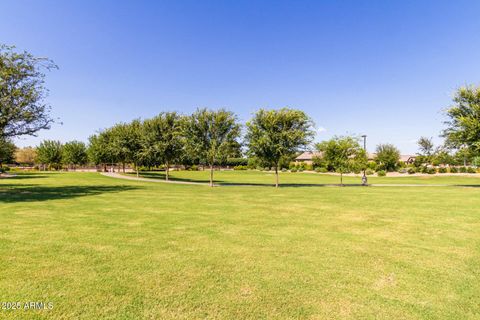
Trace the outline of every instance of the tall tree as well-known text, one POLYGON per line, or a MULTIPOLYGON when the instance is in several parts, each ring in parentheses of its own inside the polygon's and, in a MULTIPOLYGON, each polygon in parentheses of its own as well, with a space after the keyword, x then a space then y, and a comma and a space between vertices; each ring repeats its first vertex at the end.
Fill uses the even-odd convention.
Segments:
POLYGON ((15 158, 15 154, 16 148, 15 144, 11 141, 7 139, 4 139, 0 138, 0 168, 1 168, 3 164, 7 164, 13 162, 15 158))
POLYGON ((22 148, 16 150, 15 155, 15 161, 20 164, 25 165, 33 165, 37 156, 37 153, 35 148, 28 146, 30 147, 26 147, 22 148))
POLYGON ((106 172, 107 170, 107 165, 110 164, 116 163, 116 158, 115 160, 114 154, 111 149, 111 130, 105 130, 89 137, 89 145, 87 151, 88 157, 90 162, 96 165, 103 165, 103 171, 106 172))
POLYGON ((469 149, 474 154, 480 154, 480 87, 468 86, 458 89, 453 100, 454 104, 447 109, 446 114, 448 119, 445 123, 447 127, 441 135, 446 138, 446 144, 450 147, 458 149, 465 147, 469 149))
POLYGON ((48 167, 48 169, 54 168, 56 169, 60 168, 62 161, 62 150, 63 146, 61 142, 59 141, 48 140, 44 140, 37 148, 37 162, 43 165, 48 167))
POLYGON ((140 131, 141 124, 139 120, 135 120, 130 123, 121 123, 117 124, 110 129, 111 139, 110 150, 122 165, 123 171, 125 174, 125 167, 126 163, 134 163, 138 170, 138 164, 141 146, 140 131))
POLYGON ((420 137, 420 138, 417 143, 419 147, 419 155, 423 156, 430 163, 435 152, 433 143, 432 138, 424 137, 420 137))
POLYGON ((336 136, 331 139, 317 144, 316 147, 317 151, 322 154, 321 158, 329 169, 341 174, 340 175, 340 182, 343 187, 343 174, 353 171, 365 169, 368 161, 365 150, 360 146, 358 138, 347 136, 336 136))
POLYGON ((269 166, 275 168, 275 186, 278 187, 279 183, 279 179, 278 170, 282 159, 288 158, 308 146, 311 142, 314 134, 312 121, 303 111, 287 108, 283 108, 278 110, 270 110, 260 109, 247 124, 247 132, 246 139, 249 155, 258 159, 269 166))
POLYGON ((237 122, 237 118, 232 112, 222 109, 215 111, 204 109, 197 109, 191 116, 186 118, 183 131, 184 136, 186 139, 186 146, 187 152, 192 155, 192 158, 197 157, 207 164, 210 168, 210 186, 213 186, 213 176, 214 164, 225 159, 231 155, 237 144, 240 135, 241 127, 237 122))
POLYGON ((77 141, 66 142, 62 149, 62 162, 68 166, 72 166, 75 171, 77 165, 85 165, 88 160, 87 153, 87 149, 85 143, 77 141))
POLYGON ((43 71, 57 68, 55 64, 49 59, 36 57, 27 52, 17 53, 12 46, 0 45, 0 138, 6 138, 27 135, 35 135, 40 129, 49 129, 53 121, 50 115, 50 106, 44 102, 48 92, 44 85, 44 81, 45 75, 43 71))
POLYGON ((390 144, 379 144, 376 148, 376 161, 383 170, 390 171, 394 171, 397 167, 400 156, 400 152, 394 145, 390 144))
POLYGON ((144 122, 142 137, 142 148, 145 159, 152 159, 156 162, 165 166, 165 179, 169 181, 169 171, 170 165, 179 160, 182 154, 183 148, 183 137, 182 135, 184 118, 175 112, 162 112, 157 116, 144 122))

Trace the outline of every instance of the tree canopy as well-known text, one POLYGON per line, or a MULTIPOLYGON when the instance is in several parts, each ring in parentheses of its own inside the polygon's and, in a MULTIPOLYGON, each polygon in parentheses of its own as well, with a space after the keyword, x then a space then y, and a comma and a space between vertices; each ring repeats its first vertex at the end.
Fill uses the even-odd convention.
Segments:
POLYGON ((223 161, 233 154, 234 156, 238 143, 237 139, 240 137, 241 126, 238 124, 236 115, 229 111, 222 109, 216 111, 204 109, 198 109, 190 116, 185 119, 183 134, 186 140, 186 151, 193 157, 197 157, 203 162, 207 164, 210 168, 210 186, 213 186, 213 167, 217 161, 223 161))
POLYGON ((4 139, 0 138, 0 166, 3 164, 13 163, 15 159, 15 152, 17 148, 13 142, 7 139, 4 139))
POLYGON ((0 138, 5 138, 26 135, 34 135, 40 130, 45 129, 49 129, 54 120, 50 115, 50 107, 45 101, 48 92, 44 84, 45 75, 43 70, 50 70, 57 67, 52 61, 46 58, 36 57, 26 51, 18 53, 10 46, 0 45, 0 138))
POLYGON ((276 179, 275 186, 278 187, 278 168, 280 163, 283 158, 288 158, 305 148, 311 143, 314 133, 312 129, 313 125, 312 121, 303 111, 294 109, 284 108, 277 110, 270 110, 260 109, 247 124, 247 133, 245 138, 248 148, 249 155, 258 159, 263 163, 275 168, 276 179))
POLYGON ((445 123, 447 127, 443 132, 443 136, 446 140, 446 144, 451 147, 458 149, 465 147, 469 148, 473 154, 480 154, 480 87, 468 86, 458 89, 453 100, 454 104, 447 109, 446 112, 448 119, 445 123))
POLYGON ((387 171, 394 171, 398 164, 400 157, 400 152, 394 145, 390 144, 379 144, 376 148, 376 160, 380 168, 387 171))
POLYGON ((45 140, 37 147, 37 162, 49 168, 54 168, 58 169, 62 162, 62 152, 63 146, 60 141, 49 140, 45 140))
POLYGON ((74 170, 78 165, 85 165, 88 161, 87 153, 87 149, 85 143, 78 141, 74 141, 66 142, 62 149, 62 161, 64 164, 73 166, 74 170))

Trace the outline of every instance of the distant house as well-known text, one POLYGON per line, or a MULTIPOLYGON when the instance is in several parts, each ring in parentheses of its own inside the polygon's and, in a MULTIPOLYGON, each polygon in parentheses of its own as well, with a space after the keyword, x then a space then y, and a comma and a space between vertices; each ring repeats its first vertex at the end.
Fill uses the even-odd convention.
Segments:
MULTIPOLYGON (((296 164, 301 163, 312 164, 314 158, 321 158, 323 153, 319 152, 312 152, 306 151, 308 152, 304 152, 297 157, 295 159, 296 164)), ((400 155, 400 157, 399 161, 403 162, 406 164, 412 164, 415 160, 416 155, 400 155)), ((375 160, 376 157, 376 153, 368 153, 368 160, 371 161, 375 160)))

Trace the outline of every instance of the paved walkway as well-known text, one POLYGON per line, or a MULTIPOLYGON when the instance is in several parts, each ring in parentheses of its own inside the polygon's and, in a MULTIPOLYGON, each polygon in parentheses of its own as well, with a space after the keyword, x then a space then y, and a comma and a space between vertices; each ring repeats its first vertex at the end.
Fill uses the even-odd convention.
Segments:
MULTIPOLYGON (((109 173, 101 173, 102 175, 110 177, 123 179, 137 181, 160 183, 178 184, 189 185, 196 185, 209 186, 209 183, 198 182, 184 181, 171 180, 167 181, 162 179, 154 179, 125 175, 117 173, 109 173)), ((476 186, 469 186, 445 184, 369 184, 368 187, 478 187, 476 186)), ((230 183, 226 184, 214 184, 215 187, 242 186, 266 186, 270 187, 274 184, 236 183, 230 183)), ((299 187, 299 186, 322 187, 338 187, 342 185, 338 184, 291 184, 285 183, 280 185, 286 187, 290 186, 294 186, 299 187)), ((347 187, 364 186, 359 184, 346 184, 342 187, 347 187)))

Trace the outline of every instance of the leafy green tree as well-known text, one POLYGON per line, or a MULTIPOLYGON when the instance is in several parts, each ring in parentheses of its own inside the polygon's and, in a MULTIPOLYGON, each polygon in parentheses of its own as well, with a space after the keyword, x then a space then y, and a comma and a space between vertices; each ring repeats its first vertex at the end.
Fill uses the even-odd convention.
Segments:
POLYGON ((50 108, 45 102, 47 91, 44 85, 44 81, 45 75, 42 70, 49 70, 56 67, 50 59, 36 57, 27 52, 16 53, 13 46, 0 45, 0 138, 6 138, 27 135, 35 135, 40 129, 49 129, 53 121, 50 115, 50 108))
POLYGON ((400 156, 400 152, 394 145, 390 144, 379 144, 376 148, 376 161, 381 169, 388 171, 394 171, 397 167, 400 156))
POLYGON ((68 166, 72 166, 75 171, 77 165, 84 165, 88 162, 87 149, 85 143, 78 141, 66 142, 62 149, 62 162, 68 166))
POLYGON ((198 109, 193 114, 185 119, 183 134, 186 140, 186 150, 192 158, 197 157, 210 167, 210 186, 213 186, 213 172, 215 163, 220 162, 232 155, 235 155, 235 147, 238 143, 238 139, 240 135, 241 127, 237 122, 237 118, 232 112, 222 109, 215 111, 204 109, 198 109))
POLYGON ((130 123, 121 123, 117 124, 110 129, 111 139, 109 146, 109 150, 122 165, 123 171, 125 174, 125 167, 126 163, 134 163, 138 173, 138 162, 140 161, 141 141, 141 124, 139 120, 135 120, 130 123))
POLYGON ((110 130, 105 130, 89 137, 89 145, 87 151, 88 158, 90 162, 96 165, 103 165, 103 171, 106 172, 107 170, 107 164, 112 164, 117 162, 112 151, 112 142, 111 144, 112 139, 110 130))
POLYGON ((15 155, 15 161, 20 164, 23 165, 33 165, 35 162, 36 157, 37 159, 37 153, 35 148, 29 146, 29 147, 20 148, 16 150, 15 155))
POLYGON ((170 165, 176 161, 180 161, 183 149, 183 137, 182 135, 184 118, 175 112, 162 112, 157 116, 144 122, 142 136, 142 150, 144 159, 148 159, 152 162, 159 164, 164 164, 166 173, 165 178, 168 182, 169 178, 169 171, 170 165))
POLYGON ((63 146, 60 141, 48 140, 44 140, 37 148, 37 162, 45 166, 49 169, 53 168, 58 169, 61 167, 62 159, 62 153, 63 146))
POLYGON ((446 139, 446 144, 450 147, 457 149, 468 148, 472 154, 480 154, 480 87, 468 86, 458 89, 453 99, 454 104, 447 109, 446 114, 449 119, 445 123, 447 127, 442 134, 446 139))
POLYGON ((317 151, 322 154, 322 158, 327 168, 341 174, 340 175, 340 182, 343 186, 343 174, 355 171, 364 170, 367 166, 367 155, 364 149, 360 146, 358 138, 347 136, 334 136, 332 139, 318 143, 316 146, 317 151))
POLYGON ((291 159, 295 154, 308 146, 312 141, 314 134, 312 121, 303 111, 293 109, 284 108, 277 110, 270 110, 260 109, 247 124, 247 132, 246 139, 249 156, 256 158, 259 162, 275 169, 275 186, 278 187, 279 181, 278 170, 282 161, 286 159, 291 159))
POLYGON ((4 164, 13 163, 15 158, 15 152, 17 148, 16 147, 14 143, 7 139, 1 138, 0 139, 0 167, 1 169, 3 163, 4 164))
POLYGON ((435 153, 434 146, 432 139, 432 138, 425 137, 421 137, 418 141, 417 143, 419 147, 419 155, 420 155, 424 156, 426 160, 430 163, 435 153))

